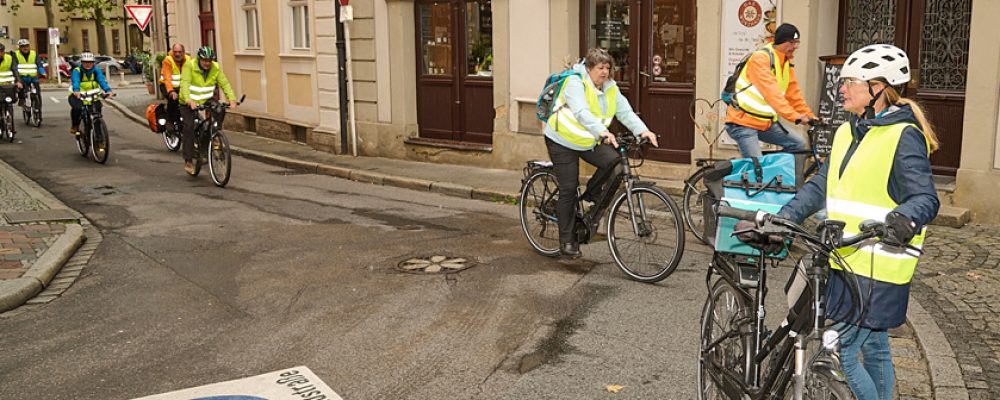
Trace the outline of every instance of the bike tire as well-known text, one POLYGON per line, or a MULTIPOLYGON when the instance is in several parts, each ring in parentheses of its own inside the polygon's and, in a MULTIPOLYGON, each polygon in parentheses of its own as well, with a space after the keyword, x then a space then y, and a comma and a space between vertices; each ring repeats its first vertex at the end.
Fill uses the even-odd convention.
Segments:
POLYGON ((695 172, 685 183, 682 200, 682 206, 685 223, 688 228, 697 239, 705 244, 710 244, 705 237, 704 205, 702 193, 706 191, 707 189, 704 183, 704 176, 709 169, 703 168, 695 172))
POLYGON ((674 201, 662 190, 653 186, 632 188, 633 205, 637 208, 639 233, 634 231, 625 190, 612 203, 611 211, 607 223, 609 247, 613 258, 620 269, 631 279, 642 282, 651 283, 663 280, 675 271, 683 254, 685 237, 681 213, 674 201), (656 251, 656 254, 646 254, 647 251, 656 251))
POLYGON ((529 243, 536 252, 545 256, 554 257, 559 255, 559 231, 556 216, 556 205, 559 194, 556 177, 551 171, 540 171, 528 177, 522 187, 519 199, 519 213, 522 230, 529 243))
POLYGON ((209 141, 208 151, 208 163, 213 182, 219 187, 225 187, 231 176, 232 163, 230 146, 227 138, 220 130, 213 133, 209 141))
POLYGON ((89 132, 81 132, 77 135, 75 137, 77 148, 81 156, 86 158, 89 153, 89 144, 88 142, 89 132))
POLYGON ((166 148, 170 151, 175 152, 179 150, 181 145, 181 133, 177 131, 174 127, 168 126, 161 134, 166 148))
POLYGON ((712 376, 722 377, 722 370, 727 370, 743 377, 744 366, 747 344, 740 334, 718 341, 732 332, 739 332, 741 328, 739 321, 748 319, 753 314, 748 301, 738 290, 722 279, 718 279, 713 286, 705 303, 701 317, 701 324, 698 361, 699 365, 697 372, 698 400, 713 400, 727 398, 712 376), (707 348, 711 343, 716 343, 711 348, 707 348))
POLYGON ((4 119, 5 126, 4 135, 4 139, 9 142, 13 142, 16 134, 14 127, 14 120, 13 111, 14 110, 10 109, 5 112, 4 119))
POLYGON ((36 127, 41 127, 42 117, 42 112, 41 108, 42 102, 40 94, 31 94, 31 100, 33 121, 30 123, 36 127))
POLYGON ((95 162, 102 164, 106 163, 110 153, 110 139, 104 120, 98 119, 93 124, 93 129, 91 133, 91 153, 95 162))
POLYGON ((201 138, 202 132, 196 131, 193 145, 194 149, 195 158, 193 159, 194 171, 190 176, 196 177, 199 175, 203 166, 202 157, 203 153, 202 151, 201 138))

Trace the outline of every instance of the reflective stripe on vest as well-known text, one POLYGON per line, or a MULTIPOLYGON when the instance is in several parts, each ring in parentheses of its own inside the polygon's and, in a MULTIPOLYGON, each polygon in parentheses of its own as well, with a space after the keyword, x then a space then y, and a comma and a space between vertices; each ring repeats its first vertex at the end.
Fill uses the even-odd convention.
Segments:
POLYGON ((14 74, 12 70, 13 58, 8 54, 3 54, 2 59, 0 62, 0 86, 14 84, 15 79, 14 74))
MULTIPOLYGON (((904 129, 915 125, 905 124, 873 127, 867 132, 855 151, 843 173, 839 173, 846 154, 853 140, 849 123, 845 123, 836 132, 830 155, 827 183, 827 207, 829 218, 846 222, 845 237, 859 234, 858 225, 865 220, 885 221, 885 216, 899 205, 888 195, 888 182, 897 146, 904 129)), ((872 239, 857 248, 851 247, 842 248, 837 251, 852 273, 880 281, 904 286, 910 282, 919 258, 919 254, 898 247, 886 246, 872 239)), ((927 231, 925 226, 908 244, 921 249, 927 231)), ((831 268, 842 269, 836 262, 831 256, 831 268)))
POLYGON ((38 75, 38 69, 36 63, 36 51, 30 51, 26 60, 20 51, 16 51, 15 54, 18 61, 18 73, 23 77, 33 77, 38 75))
MULTIPOLYGON (((558 111, 549 117, 548 124, 561 138, 574 145, 584 148, 592 148, 596 146, 597 140, 594 135, 582 124, 578 121, 570 108, 566 103, 565 96, 565 87, 571 79, 567 78, 564 83, 553 107, 558 111)), ((618 89, 617 85, 613 85, 604 93, 607 100, 607 111, 602 111, 597 89, 589 79, 581 76, 583 82, 589 110, 605 127, 610 126, 616 111, 618 89)))
POLYGON ((193 85, 189 86, 190 94, 190 98, 198 102, 209 99, 213 97, 216 86, 215 85, 209 86, 196 86, 193 85))
MULTIPOLYGON (((769 105, 760 91, 752 84, 748 78, 747 73, 748 68, 745 66, 740 73, 739 77, 735 86, 736 93, 734 96, 740 108, 747 112, 751 117, 772 121, 777 120, 777 115, 774 109, 769 105), (760 118, 760 116, 764 116, 769 118, 760 118)), ((789 85, 790 79, 790 64, 786 58, 783 64, 775 63, 771 72, 775 77, 781 94, 784 95, 789 85)), ((756 52, 761 52, 765 55, 769 53, 773 56, 774 50, 771 43, 756 52)))
MULTIPOLYGON (((176 64, 171 56, 167 56, 169 57, 164 58, 164 62, 170 63, 171 68, 172 72, 171 79, 171 83, 174 88, 179 88, 181 79, 181 67, 176 64)), ((187 63, 191 57, 185 55, 182 64, 187 63)), ((160 82, 163 83, 165 79, 165 75, 160 77, 160 82)))
POLYGON ((197 59, 193 58, 186 64, 186 68, 190 68, 190 80, 188 83, 188 97, 182 100, 185 102, 189 100, 199 104, 203 104, 212 98, 217 85, 216 85, 221 69, 216 62, 213 62, 206 76, 202 72, 197 59))

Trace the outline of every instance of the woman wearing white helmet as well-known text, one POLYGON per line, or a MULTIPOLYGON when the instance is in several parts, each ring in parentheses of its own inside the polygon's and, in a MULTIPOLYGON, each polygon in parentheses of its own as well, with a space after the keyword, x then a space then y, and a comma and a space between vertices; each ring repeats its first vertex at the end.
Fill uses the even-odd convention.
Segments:
POLYGON ((905 320, 911 279, 920 255, 905 245, 921 248, 925 235, 925 226, 936 216, 940 204, 933 184, 929 154, 938 148, 938 141, 920 106, 911 100, 902 98, 896 88, 910 81, 909 59, 902 50, 892 45, 878 44, 864 47, 851 54, 842 68, 840 90, 844 97, 844 109, 853 115, 836 131, 830 155, 823 167, 778 214, 798 222, 826 206, 830 219, 846 221, 845 236, 859 233, 858 224, 867 219, 886 223, 886 234, 878 241, 870 241, 857 248, 840 249, 841 265, 833 265, 827 288, 827 317, 837 323, 833 326, 841 335, 840 360, 849 384, 859 399, 892 399, 894 375, 887 330, 901 325, 905 320), (859 353, 863 354, 864 364, 859 361, 859 353))

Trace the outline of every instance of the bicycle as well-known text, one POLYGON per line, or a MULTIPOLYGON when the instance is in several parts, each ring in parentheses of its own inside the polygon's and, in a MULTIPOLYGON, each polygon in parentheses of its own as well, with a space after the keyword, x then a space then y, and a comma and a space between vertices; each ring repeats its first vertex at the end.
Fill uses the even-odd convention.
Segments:
POLYGON ((36 127, 40 127, 42 120, 42 113, 41 109, 42 105, 41 93, 39 85, 37 81, 33 81, 27 85, 25 100, 22 106, 22 112, 25 123, 36 127))
MULTIPOLYGON (((714 158, 696 158, 697 170, 684 181, 684 189, 682 197, 682 209, 684 220, 688 228, 698 240, 705 244, 710 244, 704 233, 705 225, 703 209, 705 205, 703 193, 705 192, 704 175, 715 168, 716 163, 729 160, 714 158)), ((807 132, 810 140, 810 150, 808 154, 807 166, 803 170, 802 177, 806 180, 817 173, 823 162, 823 154, 818 150, 816 138, 818 128, 828 126, 824 120, 810 120, 807 132)), ((801 121, 796 121, 797 125, 801 121)), ((765 152, 772 153, 776 151, 765 152)))
POLYGON ((81 155, 86 158, 89 150, 92 157, 95 162, 102 164, 106 163, 110 152, 110 138, 100 109, 92 106, 103 99, 111 96, 108 94, 81 94, 80 99, 83 103, 81 115, 81 120, 82 132, 77 133, 76 138, 77 147, 81 155))
POLYGON ((0 139, 6 140, 9 142, 13 142, 16 134, 16 129, 14 125, 14 100, 17 94, 12 91, 15 89, 0 88, 0 111, 0 139))
MULTIPOLYGON (((161 133, 165 146, 170 151, 175 152, 181 147, 182 126, 183 126, 180 120, 174 120, 166 124, 166 129, 161 133)), ((184 106, 183 104, 178 106, 184 106)))
MULTIPOLYGON (((191 176, 198 176, 206 159, 214 184, 219 187, 226 187, 231 175, 231 151, 228 139, 220 129, 225 116, 225 110, 229 108, 229 104, 225 102, 219 102, 213 100, 197 106, 195 114, 194 146, 197 155, 194 161, 194 172, 191 176), (205 112, 206 116, 202 117, 201 112, 205 112)), ((244 95, 238 103, 242 102, 245 97, 244 95)))
MULTIPOLYGON (((839 366, 838 349, 840 333, 825 326, 825 287, 831 260, 849 272, 849 266, 839 261, 837 249, 854 246, 872 239, 881 239, 886 233, 885 223, 868 220, 859 225, 859 234, 848 237, 844 235, 845 222, 826 219, 817 226, 816 234, 809 234, 805 228, 788 220, 761 211, 755 212, 719 205, 718 216, 753 221, 755 233, 764 237, 776 235, 784 239, 799 239, 811 252, 797 263, 794 274, 785 288, 789 304, 788 316, 773 333, 764 326, 767 274, 765 257, 757 256, 747 262, 746 257, 716 252, 705 279, 709 292, 701 318, 699 369, 697 373, 700 400, 725 397, 732 399, 771 399, 775 398, 810 399, 854 399, 853 395, 839 366), (810 354, 808 347, 812 342, 820 342, 819 350, 810 354), (714 275, 720 277, 711 285, 714 275)), ((906 249, 921 250, 906 244, 906 249)), ((744 233, 736 230, 733 235, 744 233)))
MULTIPOLYGON (((610 209, 607 221, 607 242, 616 265, 630 278, 637 281, 651 283, 663 280, 675 270, 683 253, 685 240, 683 223, 677 206, 669 196, 652 182, 642 181, 632 170, 642 165, 641 146, 649 142, 645 139, 637 139, 629 133, 616 135, 619 145, 619 169, 591 208, 585 211, 579 195, 576 206, 574 233, 579 244, 586 244, 595 238, 605 210, 610 209), (637 165, 630 165, 628 154, 637 154, 640 160, 637 165), (646 255, 646 251, 659 253, 646 255)), ((519 198, 519 211, 522 230, 534 250, 540 254, 552 257, 559 256, 559 247, 556 205, 559 194, 556 178, 551 161, 527 161, 519 198)))

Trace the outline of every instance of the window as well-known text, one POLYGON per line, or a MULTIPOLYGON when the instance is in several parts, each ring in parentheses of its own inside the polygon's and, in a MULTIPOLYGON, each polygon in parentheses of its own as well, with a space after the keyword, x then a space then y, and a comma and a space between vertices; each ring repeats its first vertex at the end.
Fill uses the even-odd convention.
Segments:
POLYGON ((27 28, 20 28, 19 31, 19 38, 22 39, 29 39, 29 29, 27 28))
POLYGON ((120 35, 119 30, 117 29, 112 29, 112 35, 113 53, 117 55, 121 54, 120 35))
POLYGON ((466 28, 467 35, 466 42, 467 50, 466 55, 467 75, 492 76, 493 67, 492 44, 492 21, 491 0, 471 0, 466 3, 466 28))
POLYGON ((451 48, 452 27, 450 3, 445 2, 435 2, 431 3, 419 4, 418 8, 419 14, 419 30, 421 38, 420 46, 422 50, 422 57, 423 61, 422 72, 426 75, 451 76, 452 54, 451 48))
POLYGON ((291 16, 292 38, 291 49, 310 49, 310 43, 309 16, 308 1, 294 0, 289 2, 291 9, 291 16))
POLYGON ((87 29, 83 29, 82 32, 82 40, 83 52, 90 52, 90 50, 89 31, 87 29))
POLYGON ((244 48, 255 49, 260 49, 258 8, 257 0, 242 0, 242 5, 243 15, 241 19, 243 42, 244 48))

